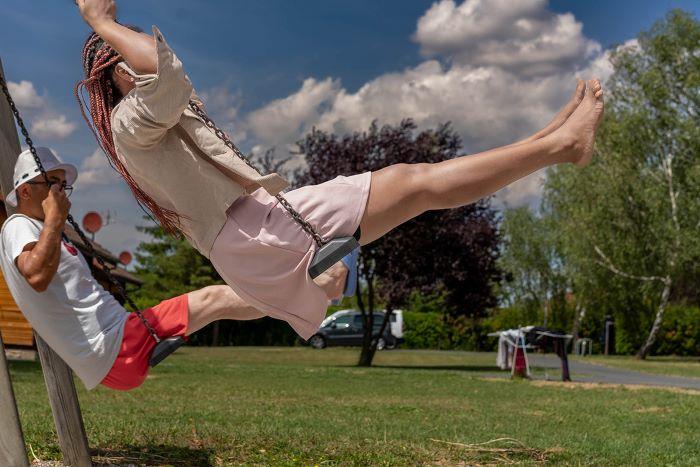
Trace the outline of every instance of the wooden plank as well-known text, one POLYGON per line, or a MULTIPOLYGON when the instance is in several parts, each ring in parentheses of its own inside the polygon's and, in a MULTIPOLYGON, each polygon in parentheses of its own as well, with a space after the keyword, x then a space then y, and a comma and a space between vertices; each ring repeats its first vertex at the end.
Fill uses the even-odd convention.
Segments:
MULTIPOLYGON (((14 396, 13 388, 11 382, 4 351, 0 351, 0 415, 0 457, 0 465, 7 466, 20 466, 24 467, 29 466, 24 443, 24 440, 14 396)), ((0 335, 0 349, 4 349, 2 337, 0 335)))
POLYGON ((0 332, 0 337, 2 337, 3 341, 8 343, 8 345, 17 346, 22 346, 33 347, 34 343, 33 338, 33 332, 23 333, 10 333, 4 331, 0 332))
POLYGON ((34 344, 32 327, 21 312, 15 302, 1 272, 0 273, 0 333, 5 343, 12 346, 27 346, 32 347, 34 344))
POLYGON ((4 330, 4 325, 8 328, 17 329, 32 330, 31 326, 20 316, 19 317, 13 314, 8 314, 4 317, 3 317, 1 322, 4 330))
POLYGON ((37 347, 44 375, 55 424, 63 457, 64 464, 76 467, 91 467, 92 463, 84 427, 71 370, 59 356, 36 334, 37 347))
POLYGON ((32 344, 33 331, 24 329, 3 329, 0 333, 3 336, 3 340, 9 345, 27 345, 31 346, 32 344))
MULTIPOLYGON (((28 466, 24 440, 4 350, 4 344, 0 335, 0 387, 0 437, 0 465, 7 466, 28 466)), ((14 161, 18 153, 19 145, 13 119, 6 101, 3 97, 0 101, 0 188, 3 194, 7 193, 6 188, 10 186, 14 165, 14 161), (6 140, 11 137, 2 135, 13 135, 13 143, 6 140)), ((0 73, 4 73, 2 69, 2 63, 0 60, 0 73)))
POLYGON ((23 317, 14 313, 8 313, 3 319, 3 323, 7 323, 8 327, 28 329, 31 328, 23 317))
MULTIPOLYGON (((20 152, 20 145, 15 123, 14 118, 3 94, 0 97, 0 185, 2 189, 3 198, 12 188, 12 180, 15 161, 20 152)), ((0 72, 4 73, 0 59, 0 72)))
POLYGON ((24 335, 20 336, 13 336, 11 335, 6 339, 7 336, 3 333, 1 335, 3 341, 10 342, 14 342, 10 345, 14 346, 29 347, 33 347, 34 343, 33 338, 34 337, 30 338, 24 335))

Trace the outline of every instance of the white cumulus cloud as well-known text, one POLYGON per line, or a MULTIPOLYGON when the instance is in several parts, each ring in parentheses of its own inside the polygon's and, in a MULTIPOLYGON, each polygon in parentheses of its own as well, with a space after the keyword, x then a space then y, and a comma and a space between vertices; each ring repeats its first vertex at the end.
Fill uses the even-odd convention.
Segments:
POLYGON ((242 101, 241 95, 240 91, 232 92, 226 84, 222 84, 201 92, 201 97, 206 106, 206 110, 209 116, 216 122, 217 126, 225 131, 234 142, 244 140, 247 135, 246 125, 239 115, 239 111, 242 101))
POLYGON ((32 133, 40 138, 51 138, 64 139, 77 129, 77 124, 68 120, 65 115, 51 116, 46 116, 35 118, 31 126, 32 133))
POLYGON ((328 78, 319 82, 313 78, 307 78, 303 83, 299 91, 285 98, 273 101, 262 108, 251 113, 248 117, 248 125, 256 136, 268 144, 275 145, 291 142, 301 135, 310 130, 310 125, 314 125, 319 119, 328 106, 340 92, 340 81, 328 78))
POLYGON ((78 172, 79 187, 82 189, 95 186, 108 185, 114 182, 118 182, 120 178, 116 172, 109 164, 105 155, 101 149, 97 148, 91 155, 83 160, 78 172))
POLYGON ((423 54, 445 56, 458 63, 476 66, 494 66, 515 72, 521 76, 544 76, 564 70, 579 68, 581 62, 600 53, 601 47, 597 42, 586 38, 582 32, 582 25, 571 13, 557 14, 547 11, 547 0, 468 0, 459 5, 452 0, 444 0, 433 5, 419 20, 414 38, 420 45, 423 54))
POLYGON ((7 84, 11 95, 16 104, 20 109, 23 108, 35 109, 44 107, 46 105, 45 101, 37 92, 32 82, 23 80, 18 83, 10 81, 7 84))
MULTIPOLYGON (((467 0, 459 4, 452 0, 442 0, 433 4, 418 20, 413 39, 426 57, 425 61, 404 70, 384 74, 369 81, 354 92, 345 89, 339 80, 329 77, 321 80, 311 77, 305 79, 297 91, 286 97, 275 100, 249 114, 245 122, 258 149, 272 146, 287 147, 314 127, 339 134, 366 129, 375 118, 381 124, 394 124, 405 118, 412 118, 421 130, 449 121, 462 138, 466 153, 472 153, 507 144, 522 138, 544 126, 569 98, 576 84, 576 79, 598 77, 604 82, 612 72, 608 51, 603 51, 599 43, 584 36, 581 23, 570 13, 559 14, 549 11, 547 0, 467 0)), ((534 174, 498 193, 499 203, 510 206, 535 205, 541 194, 543 174, 534 174)))
POLYGON ((67 116, 56 111, 52 106, 46 96, 40 96, 37 91, 35 86, 31 81, 23 80, 18 83, 14 82, 8 82, 8 88, 13 99, 24 119, 28 123, 30 127, 31 134, 43 139, 64 139, 74 132, 77 128, 77 124, 68 120, 67 116))

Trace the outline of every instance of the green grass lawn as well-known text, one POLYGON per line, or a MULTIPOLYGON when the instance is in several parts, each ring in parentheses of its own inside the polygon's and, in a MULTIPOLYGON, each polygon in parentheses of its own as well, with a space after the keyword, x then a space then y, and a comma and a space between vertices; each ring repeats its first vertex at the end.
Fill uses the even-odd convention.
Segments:
POLYGON ((579 361, 594 363, 619 368, 643 372, 674 376, 695 377, 700 377, 700 358, 696 357, 675 357, 669 356, 653 357, 649 357, 645 360, 639 360, 632 356, 601 356, 597 355, 588 357, 577 357, 579 361))
MULTIPOLYGON (((97 461, 130 462, 151 465, 228 465, 235 464, 368 465, 484 463, 497 462, 648 465, 653 464, 699 465, 700 461, 700 396, 698 392, 538 383, 483 378, 482 373, 495 371, 493 354, 428 351, 389 351, 378 354, 375 368, 355 368, 358 349, 240 348, 183 348, 159 366, 141 388, 127 393, 100 388, 87 393, 76 379, 87 433, 97 461), (502 438, 517 439, 473 446, 502 438)), ((26 441, 41 460, 61 459, 38 362, 10 362, 11 369, 26 441)))

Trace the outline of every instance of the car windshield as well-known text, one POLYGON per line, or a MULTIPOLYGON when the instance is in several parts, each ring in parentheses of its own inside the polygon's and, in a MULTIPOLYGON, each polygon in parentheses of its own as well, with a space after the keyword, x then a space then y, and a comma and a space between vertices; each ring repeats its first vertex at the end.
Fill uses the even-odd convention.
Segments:
POLYGON ((321 326, 322 327, 328 326, 335 321, 335 322, 339 324, 342 323, 350 323, 351 321, 351 315, 344 314, 346 315, 332 315, 327 317, 322 321, 321 326))
MULTIPOLYGON (((330 325, 335 320, 337 324, 345 323, 346 324, 353 322, 355 326, 363 327, 361 313, 357 311, 352 312, 352 313, 338 315, 336 314, 326 317, 321 324, 321 327, 325 327, 330 325)), ((374 312, 374 325, 375 327, 383 322, 384 316, 384 312, 374 312)), ((390 322, 396 322, 396 314, 392 313, 390 317, 390 322)), ((347 313, 347 311, 343 311, 347 313)))

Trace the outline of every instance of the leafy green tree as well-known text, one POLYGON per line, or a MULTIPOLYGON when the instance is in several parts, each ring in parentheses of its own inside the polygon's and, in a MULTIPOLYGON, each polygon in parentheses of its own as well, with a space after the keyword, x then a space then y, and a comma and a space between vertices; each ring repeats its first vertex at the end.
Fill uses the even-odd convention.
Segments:
POLYGON ((544 206, 557 230, 576 290, 584 294, 593 307, 616 315, 623 328, 623 348, 638 347, 637 356, 644 359, 652 349, 663 323, 664 313, 671 299, 682 300, 688 283, 699 280, 700 238, 697 234, 700 223, 700 115, 700 24, 689 14, 675 9, 646 32, 639 34, 637 45, 620 49, 612 55, 614 72, 607 86, 606 115, 596 143, 596 155, 590 167, 583 171, 560 167, 550 171, 546 185, 544 206))
MULTIPOLYGON (((490 207, 488 199, 457 209, 427 212, 393 230, 382 238, 362 248, 359 269, 362 284, 367 287, 366 301, 358 291, 357 302, 364 319, 364 336, 359 365, 370 366, 378 344, 372 335, 374 314, 381 300, 390 312, 386 314, 381 325, 380 335, 386 327, 392 310, 405 306, 412 292, 418 290, 424 293, 444 292, 445 310, 450 317, 467 316, 474 319, 485 314, 487 309, 497 304, 492 285, 500 280, 500 273, 496 265, 499 241, 494 212, 490 207)), ((443 125, 433 130, 417 131, 414 123, 408 118, 397 125, 379 126, 373 123, 367 131, 340 136, 316 130, 298 143, 308 165, 297 172, 296 182, 301 185, 321 183, 340 174, 348 175, 377 170, 397 163, 433 163, 456 157, 462 142, 449 125, 443 125)))
POLYGON ((581 316, 584 310, 582 297, 578 297, 573 294, 571 281, 556 233, 556 229, 547 213, 538 214, 525 207, 505 210, 501 227, 503 251, 498 263, 504 272, 505 278, 501 285, 500 295, 502 302, 510 307, 497 313, 515 312, 514 321, 520 320, 519 324, 537 324, 558 329, 570 329, 574 336, 573 343, 577 339, 581 316), (530 320, 521 322, 527 316, 530 320))
POLYGON ((150 236, 153 240, 140 243, 135 255, 137 262, 135 272, 143 281, 143 285, 131 293, 140 307, 152 306, 163 300, 211 285, 224 283, 208 259, 203 256, 184 239, 167 235, 160 226, 137 226, 139 231, 144 232, 150 236))
POLYGON ((546 306, 553 296, 563 295, 566 291, 567 282, 560 255, 553 240, 547 218, 538 216, 526 207, 505 210, 501 226, 503 254, 498 262, 507 276, 502 286, 502 296, 507 303, 530 303, 545 310, 544 320, 546 325, 546 306))

